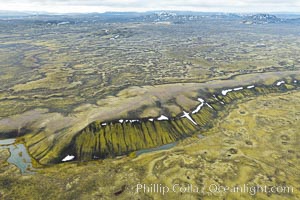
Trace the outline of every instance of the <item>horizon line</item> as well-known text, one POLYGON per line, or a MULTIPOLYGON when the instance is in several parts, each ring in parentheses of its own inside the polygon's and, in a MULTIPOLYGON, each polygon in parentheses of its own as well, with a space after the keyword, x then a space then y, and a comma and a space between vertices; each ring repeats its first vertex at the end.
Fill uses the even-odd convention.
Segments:
POLYGON ((159 10, 161 9, 137 11, 137 10, 120 11, 112 10, 101 11, 81 12, 53 12, 41 10, 40 11, 32 10, 4 10, 0 9, 0 13, 5 14, 4 12, 13 13, 17 13, 36 14, 47 14, 51 15, 78 14, 96 14, 115 13, 138 13, 157 12, 182 12, 201 13, 213 13, 232 14, 299 14, 300 16, 300 10, 299 12, 287 11, 209 11, 181 10, 159 10))

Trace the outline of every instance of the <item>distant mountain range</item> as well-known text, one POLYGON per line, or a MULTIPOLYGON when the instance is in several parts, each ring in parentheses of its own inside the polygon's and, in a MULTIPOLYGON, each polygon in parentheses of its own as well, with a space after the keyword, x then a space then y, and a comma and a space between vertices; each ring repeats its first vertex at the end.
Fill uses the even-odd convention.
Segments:
POLYGON ((6 11, 0 10, 0 18, 16 18, 25 17, 37 15, 53 15, 52 13, 42 12, 27 12, 11 11, 6 11))
POLYGON ((287 14, 281 13, 276 15, 270 14, 249 14, 227 13, 220 13, 214 12, 210 13, 206 12, 173 11, 152 11, 142 13, 134 12, 117 12, 95 13, 77 14, 79 13, 59 14, 50 13, 42 12, 20 12, 4 11, 0 11, 0 19, 25 19, 36 20, 40 22, 54 21, 58 23, 63 19, 64 22, 69 21, 72 23, 79 23, 83 21, 88 21, 92 20, 112 22, 170 22, 175 24, 179 24, 186 23, 190 21, 195 21, 209 19, 220 19, 237 20, 246 25, 264 24, 287 23, 300 23, 300 15, 292 14, 287 14))
POLYGON ((284 22, 285 20, 278 18, 274 15, 266 14, 255 14, 257 15, 253 15, 244 17, 243 23, 246 24, 262 24, 277 23, 284 22))

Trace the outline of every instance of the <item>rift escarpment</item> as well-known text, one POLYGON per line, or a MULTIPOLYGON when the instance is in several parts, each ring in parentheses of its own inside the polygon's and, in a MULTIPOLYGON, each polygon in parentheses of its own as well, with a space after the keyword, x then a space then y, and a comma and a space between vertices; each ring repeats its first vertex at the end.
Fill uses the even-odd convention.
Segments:
POLYGON ((210 127, 214 121, 225 108, 229 104, 236 100, 248 97, 273 93, 285 92, 297 88, 297 82, 290 81, 283 84, 262 85, 258 86, 239 87, 227 90, 226 94, 221 92, 209 94, 205 94, 206 98, 201 99, 198 109, 187 111, 186 115, 180 114, 175 117, 162 120, 150 118, 143 118, 138 120, 126 119, 105 122, 97 121, 92 122, 85 128, 76 134, 70 145, 61 154, 61 158, 68 154, 74 155, 77 160, 83 161, 102 158, 113 157, 122 155, 139 150, 155 147, 174 142, 187 137, 191 136, 200 131, 210 127))
MULTIPOLYGON (((87 127, 78 134, 73 145, 74 152, 77 158, 81 160, 87 160, 97 158, 113 157, 137 150, 155 147, 170 143, 189 136, 193 135, 196 131, 200 129, 200 126, 195 126, 186 118, 176 118, 162 121, 149 121, 148 119, 144 119, 134 122, 116 123, 112 122, 104 126, 99 122, 94 122, 87 127)), ((209 111, 207 106, 204 110, 196 115, 193 115, 194 120, 201 126, 205 126, 217 112, 213 110, 209 111)))
POLYGON ((69 113, 53 112, 46 108, 36 108, 20 114, 0 119, 0 135, 10 139, 16 133, 22 133, 21 138, 24 142, 31 156, 41 164, 57 163, 68 158, 75 160, 86 160, 119 156, 142 149, 161 146, 198 133, 204 134, 205 130, 213 125, 214 119, 222 117, 227 105, 238 99, 265 94, 283 92, 298 88, 300 77, 300 71, 284 71, 280 72, 269 72, 237 75, 229 79, 209 81, 200 83, 181 83, 157 85, 152 86, 130 87, 110 96, 100 99, 94 104, 81 104, 69 113), (19 130, 29 130, 24 132, 19 130))

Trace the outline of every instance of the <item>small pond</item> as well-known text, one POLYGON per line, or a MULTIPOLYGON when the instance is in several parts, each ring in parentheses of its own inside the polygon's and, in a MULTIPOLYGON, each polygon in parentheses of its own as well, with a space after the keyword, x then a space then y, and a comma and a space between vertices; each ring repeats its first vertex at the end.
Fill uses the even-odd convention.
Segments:
POLYGON ((7 139, 3 140, 0 140, 0 149, 8 149, 10 153, 10 156, 7 160, 7 162, 12 164, 16 166, 20 169, 21 173, 24 174, 33 173, 34 171, 34 167, 33 169, 32 162, 31 157, 30 157, 24 144, 19 143, 15 143, 15 139, 7 139))

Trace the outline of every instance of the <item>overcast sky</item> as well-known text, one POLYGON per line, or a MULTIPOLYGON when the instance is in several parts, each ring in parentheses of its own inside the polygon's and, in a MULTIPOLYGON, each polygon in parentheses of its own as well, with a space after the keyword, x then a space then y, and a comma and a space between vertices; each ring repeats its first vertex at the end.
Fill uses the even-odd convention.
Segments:
POLYGON ((43 11, 60 13, 81 12, 94 12, 117 11, 140 11, 138 12, 153 10, 174 10, 197 11, 226 12, 296 12, 300 13, 300 0, 0 0, 0 10, 23 11, 43 11))

